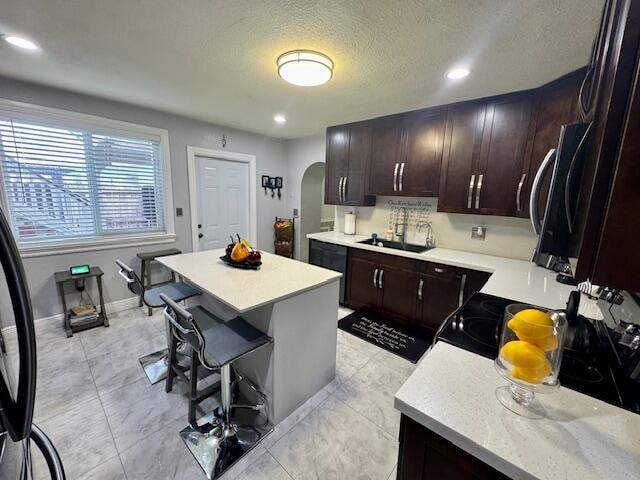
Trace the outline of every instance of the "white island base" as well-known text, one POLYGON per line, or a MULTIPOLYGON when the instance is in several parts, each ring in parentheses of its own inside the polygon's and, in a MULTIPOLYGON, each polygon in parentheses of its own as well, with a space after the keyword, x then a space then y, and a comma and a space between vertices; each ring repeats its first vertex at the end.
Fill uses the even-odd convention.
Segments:
POLYGON ((188 300, 187 307, 199 304, 224 320, 240 316, 255 327, 273 338, 273 345, 263 347, 238 360, 235 365, 238 370, 253 381, 267 396, 269 403, 269 420, 275 426, 335 378, 339 280, 339 273, 264 252, 262 267, 258 271, 234 269, 222 263, 219 257, 224 253, 221 249, 160 258, 161 263, 177 273, 185 280, 202 290, 202 294, 188 300))

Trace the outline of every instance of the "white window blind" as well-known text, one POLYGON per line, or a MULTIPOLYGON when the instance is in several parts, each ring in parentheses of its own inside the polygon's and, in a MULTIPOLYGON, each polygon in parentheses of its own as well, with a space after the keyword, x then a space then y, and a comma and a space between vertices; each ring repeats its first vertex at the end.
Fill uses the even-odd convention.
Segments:
POLYGON ((26 245, 49 240, 69 240, 89 238, 109 238, 144 233, 165 232, 165 201, 160 141, 147 135, 106 134, 100 129, 68 126, 48 120, 36 121, 14 118, 0 114, 0 163, 4 192, 15 236, 19 244, 26 245))

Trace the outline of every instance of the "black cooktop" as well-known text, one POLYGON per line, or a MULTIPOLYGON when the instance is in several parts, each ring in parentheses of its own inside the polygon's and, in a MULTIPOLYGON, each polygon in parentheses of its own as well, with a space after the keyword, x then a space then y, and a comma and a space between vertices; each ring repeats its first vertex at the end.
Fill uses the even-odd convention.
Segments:
MULTIPOLYGON (((502 327, 504 310, 507 305, 520 302, 476 292, 466 303, 446 320, 436 337, 436 341, 442 341, 494 360, 498 354, 499 337, 502 327)), ((608 343, 603 340, 594 351, 588 354, 567 349, 564 350, 559 379, 561 385, 623 408, 640 413, 640 395, 633 398, 623 398, 614 374, 615 366, 609 361, 612 356, 608 343)))

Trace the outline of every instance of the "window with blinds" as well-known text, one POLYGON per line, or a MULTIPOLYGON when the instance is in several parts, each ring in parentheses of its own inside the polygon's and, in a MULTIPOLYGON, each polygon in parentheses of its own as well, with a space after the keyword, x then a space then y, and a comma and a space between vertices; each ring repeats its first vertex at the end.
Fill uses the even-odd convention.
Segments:
POLYGON ((4 194, 15 237, 21 246, 46 241, 112 238, 146 233, 165 232, 165 199, 160 141, 147 134, 108 134, 99 128, 72 127, 46 119, 42 121, 25 120, 4 115, 0 111, 0 165, 4 194))

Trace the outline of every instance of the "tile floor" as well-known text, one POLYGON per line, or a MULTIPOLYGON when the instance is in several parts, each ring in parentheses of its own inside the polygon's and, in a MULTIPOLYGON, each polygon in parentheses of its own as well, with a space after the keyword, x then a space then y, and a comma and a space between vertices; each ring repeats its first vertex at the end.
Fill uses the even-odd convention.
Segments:
MULTIPOLYGON (((205 479, 204 475, 177 434, 186 424, 187 402, 180 387, 170 394, 164 393, 164 383, 150 385, 137 361, 139 356, 161 349, 165 344, 164 325, 160 310, 150 318, 141 308, 110 315, 111 326, 82 332, 67 340, 58 323, 37 323, 38 359, 39 370, 35 414, 35 421, 52 439, 60 453, 69 479, 95 480, 144 479, 205 479)), ((393 409, 393 394, 416 367, 410 363, 338 329, 336 379, 281 423, 264 441, 224 475, 223 480, 379 479, 384 480, 395 478, 398 442, 399 413, 393 409)), ((340 308, 339 317, 349 314, 349 310, 340 308)))

